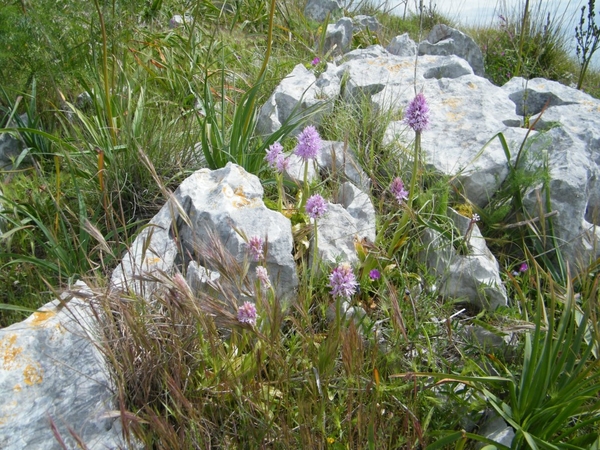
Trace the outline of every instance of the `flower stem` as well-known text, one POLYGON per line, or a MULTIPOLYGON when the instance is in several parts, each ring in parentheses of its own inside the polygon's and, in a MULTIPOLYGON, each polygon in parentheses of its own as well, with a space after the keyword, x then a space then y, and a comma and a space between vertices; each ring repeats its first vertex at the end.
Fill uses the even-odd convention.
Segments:
POLYGON ((309 161, 307 158, 305 161, 303 184, 302 196, 300 204, 297 211, 301 212, 306 204, 308 197, 309 190, 308 185, 308 167, 309 161))
POLYGON ((283 198, 284 194, 283 185, 283 174, 279 173, 276 176, 277 185, 278 191, 278 211, 282 213, 283 207, 283 198))
POLYGON ((314 219, 313 243, 314 247, 313 248, 313 256, 311 268, 310 272, 309 287, 309 293, 312 293, 312 288, 314 279, 316 275, 316 269, 318 266, 319 261, 318 260, 319 257, 318 252, 318 232, 317 219, 314 219))
POLYGON ((407 202, 408 209, 412 209, 413 202, 415 195, 417 183, 417 180, 419 176, 420 154, 421 140, 421 132, 417 131, 415 134, 415 144, 414 155, 413 168, 409 192, 409 196, 407 202))

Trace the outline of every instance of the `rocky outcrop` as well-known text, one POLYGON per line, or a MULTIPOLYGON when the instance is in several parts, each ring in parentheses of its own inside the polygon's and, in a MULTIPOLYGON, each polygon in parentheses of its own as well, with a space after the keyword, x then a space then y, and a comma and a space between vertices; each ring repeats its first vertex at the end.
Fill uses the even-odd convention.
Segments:
MULTIPOLYGON (((166 204, 139 235, 112 275, 111 284, 114 289, 131 290, 148 298, 158 286, 150 282, 139 281, 140 277, 161 272, 171 274, 178 272, 188 275, 188 284, 197 285, 199 281, 189 277, 201 266, 210 271, 219 272, 219 262, 215 258, 223 252, 241 265, 247 261, 251 267, 247 275, 253 280, 256 262, 249 258, 248 243, 251 238, 258 237, 263 241, 265 250, 265 265, 274 284, 277 296, 282 302, 295 299, 298 279, 292 253, 293 243, 290 221, 283 215, 266 207, 263 201, 263 188, 259 179, 235 164, 228 163, 226 167, 218 170, 200 169, 184 181, 166 204), (189 271, 190 263, 194 268, 189 271)), ((237 286, 228 286, 235 291, 240 291, 237 286)), ((230 272, 229 276, 241 276, 230 272)))
POLYGON ((480 76, 484 76, 484 64, 482 52, 472 38, 461 31, 444 24, 439 24, 434 26, 425 41, 419 43, 419 55, 440 55, 442 56, 455 55, 460 57, 467 61, 472 68, 475 74, 480 76))
MULTIPOLYGON (((529 154, 529 160, 548 170, 551 211, 554 228, 564 258, 573 267, 583 266, 600 255, 600 234, 597 230, 600 212, 599 154, 600 140, 598 119, 599 101, 577 90, 546 80, 513 79, 503 87, 496 86, 480 76, 480 62, 471 40, 460 31, 438 26, 419 48, 420 56, 415 60, 409 36, 399 36, 386 48, 375 46, 348 52, 334 64, 330 63, 314 84, 318 85, 321 80, 334 88, 321 97, 325 101, 359 102, 367 99, 376 110, 393 112, 399 115, 419 90, 426 96, 431 111, 430 128, 421 136, 424 161, 428 168, 451 179, 456 188, 472 203, 484 208, 496 195, 510 173, 506 153, 497 134, 504 136, 513 165, 527 135, 528 141, 524 147, 529 154), (535 129, 528 133, 524 125, 535 122, 535 129), (337 89, 343 79, 344 91, 337 89)), ((389 123, 383 143, 395 147, 399 157, 409 168, 413 134, 401 120, 389 123)), ((538 198, 542 184, 530 187, 526 194, 525 206, 534 219, 541 209, 538 198)), ((290 110, 297 104, 293 102, 284 108, 290 110)), ((302 85, 307 86, 313 81, 306 80, 302 85)))
POLYGON ((74 288, 83 297, 70 299, 66 296, 45 305, 24 321, 0 330, 0 388, 3 394, 0 398, 0 421, 3 431, 0 435, 0 447, 6 450, 37 449, 51 449, 60 448, 59 439, 63 441, 67 448, 79 448, 78 441, 90 449, 142 448, 134 444, 125 442, 109 371, 98 346, 95 316, 90 303, 91 293, 85 284, 78 282, 74 288))
POLYGON ((498 263, 488 247, 475 222, 449 209, 448 214, 457 232, 451 238, 431 229, 424 230, 423 239, 424 250, 421 257, 430 269, 440 284, 438 291, 443 297, 464 302, 473 305, 478 310, 494 310, 500 306, 507 306, 508 302, 507 293, 500 276, 498 263))
MULTIPOLYGON (((554 232, 561 252, 573 270, 586 266, 592 260, 600 257, 600 181, 600 101, 578 90, 544 79, 527 80, 520 78, 514 78, 502 88, 514 103, 516 112, 535 127, 537 137, 530 140, 529 152, 530 170, 547 168, 547 187, 550 193, 550 211, 541 199, 545 198, 544 187, 541 180, 527 191, 524 201, 526 207, 532 217, 538 217, 541 210, 548 214, 558 212, 552 219, 554 232)), ((554 250, 554 242, 548 250, 554 250)))
POLYGON ((313 71, 306 69, 302 64, 298 64, 288 76, 280 83, 267 101, 260 110, 257 125, 258 132, 265 135, 269 135, 280 128, 284 122, 294 115, 310 114, 312 122, 319 123, 324 114, 332 111, 333 105, 329 100, 338 96, 340 91, 341 81, 337 75, 330 72, 324 73, 317 79, 313 71))

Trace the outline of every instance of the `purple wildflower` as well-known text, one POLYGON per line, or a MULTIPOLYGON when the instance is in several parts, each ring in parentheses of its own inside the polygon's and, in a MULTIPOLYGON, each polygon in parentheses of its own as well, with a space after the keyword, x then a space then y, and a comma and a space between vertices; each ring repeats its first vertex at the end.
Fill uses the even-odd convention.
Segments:
POLYGON ((519 272, 522 273, 528 270, 528 266, 525 262, 521 264, 519 268, 519 272))
POLYGON ((282 173, 288 169, 289 165, 289 159, 285 157, 283 153, 281 153, 278 157, 276 163, 276 169, 281 173, 282 173))
POLYGON ((279 160, 283 155, 283 146, 278 142, 276 142, 270 146, 264 159, 267 161, 268 165, 272 168, 276 168, 279 160))
POLYGON ((306 212, 310 218, 317 219, 321 217, 326 213, 328 208, 327 203, 320 194, 315 194, 307 199, 305 207, 306 212))
POLYGON ((246 301, 243 305, 238 308, 237 316, 237 320, 241 323, 246 324, 253 326, 256 324, 257 317, 257 313, 255 305, 256 304, 246 301))
POLYGON ((418 93, 408 106, 405 112, 404 122, 412 128, 415 132, 419 133, 428 128, 429 124, 429 108, 423 93, 418 93))
POLYGON ((376 269, 374 269, 369 272, 369 278, 374 281, 380 279, 381 275, 380 271, 376 269))
POLYGON ((407 201, 409 193, 406 190, 403 181, 397 176, 392 182, 390 186, 390 191, 396 198, 399 204, 403 204, 406 199, 407 201))
POLYGON ((315 57, 312 61, 311 64, 314 66, 318 65, 320 62, 321 61, 319 57, 315 57))
POLYGON ((298 143, 295 149, 294 153, 299 156, 305 160, 313 159, 316 158, 319 149, 321 144, 321 139, 319 134, 314 126, 307 126, 298 136, 298 143))
POLYGON ((263 251, 263 243, 264 245, 263 239, 258 236, 254 236, 249 239, 247 245, 249 253, 254 261, 258 261, 264 258, 263 251))
POLYGON ((257 279, 259 279, 264 288, 269 289, 271 286, 270 280, 269 278, 267 269, 263 266, 257 266, 256 269, 256 273, 257 279))
POLYGON ((335 297, 340 297, 349 298, 356 292, 358 284, 351 267, 348 263, 343 263, 333 269, 329 277, 329 284, 332 289, 331 294, 335 297))

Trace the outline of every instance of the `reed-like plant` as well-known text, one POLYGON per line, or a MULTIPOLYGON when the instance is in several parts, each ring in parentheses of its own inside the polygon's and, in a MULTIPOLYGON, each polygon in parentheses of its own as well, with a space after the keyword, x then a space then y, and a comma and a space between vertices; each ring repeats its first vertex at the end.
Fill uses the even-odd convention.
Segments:
POLYGON ((581 89, 583 84, 584 79, 593 55, 598 49, 600 45, 600 28, 596 23, 595 0, 588 0, 588 12, 586 18, 586 6, 582 6, 580 20, 575 29, 575 35, 577 43, 576 50, 576 54, 581 66, 577 84, 577 89, 581 89))
MULTIPOLYGON (((488 362, 497 367, 500 375, 489 375, 471 376, 448 374, 421 373, 413 375, 432 377, 443 383, 452 382, 463 383, 482 394, 488 405, 514 429, 515 435, 511 448, 554 449, 583 449, 598 445, 597 425, 600 415, 600 379, 599 362, 593 352, 597 350, 600 336, 594 321, 597 316, 597 305, 593 298, 587 297, 578 302, 570 280, 564 289, 555 284, 550 273, 540 271, 540 266, 536 266, 537 279, 536 284, 541 285, 543 276, 549 289, 547 297, 538 290, 536 298, 536 308, 533 332, 525 332, 521 365, 513 368, 501 363, 497 358, 490 356, 488 362)), ((429 447, 433 449, 443 448, 456 441, 458 449, 469 439, 493 444, 503 449, 507 447, 464 431, 452 432, 429 447)), ((487 372, 480 368, 479 373, 487 372)))

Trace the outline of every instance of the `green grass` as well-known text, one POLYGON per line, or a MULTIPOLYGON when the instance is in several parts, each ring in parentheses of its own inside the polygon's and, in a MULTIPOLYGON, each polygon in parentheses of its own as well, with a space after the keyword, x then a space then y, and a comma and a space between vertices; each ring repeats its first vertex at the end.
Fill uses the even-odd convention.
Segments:
MULTIPOLYGON (((370 180, 378 219, 378 239, 371 245, 357 243, 361 262, 354 270, 361 287, 351 302, 367 311, 362 321, 337 318, 326 274, 308 274, 306 246, 313 229, 302 210, 292 216, 300 276, 299 303, 283 311, 271 290, 257 296, 258 322, 254 328, 235 321, 235 301, 203 294, 195 298, 177 276, 157 275, 163 286, 151 303, 130 295, 104 294, 108 276, 138 231, 162 206, 170 193, 195 169, 236 161, 260 176, 265 186, 267 204, 297 208, 303 188, 331 199, 340 182, 335 172, 317 186, 284 185, 279 190, 262 158, 265 147, 278 137, 289 151, 295 141, 285 135, 260 138, 252 133, 255 110, 297 63, 310 65, 323 34, 324 26, 304 19, 302 2, 279 2, 275 11, 271 57, 262 74, 270 17, 269 3, 252 0, 228 2, 170 0, 122 2, 68 2, 37 0, 35 8, 27 2, 13 2, 0 8, 0 125, 8 127, 7 116, 28 113, 28 123, 11 130, 26 139, 33 165, 26 157, 2 185, 3 233, 0 243, 0 327, 15 323, 80 277, 102 293, 98 306, 104 351, 110 361, 123 411, 129 411, 124 423, 150 448, 415 448, 429 445, 459 449, 472 436, 461 432, 464 417, 477 423, 484 408, 495 409, 521 433, 518 439, 549 442, 566 449, 562 429, 582 448, 589 448, 598 429, 597 331, 597 266, 571 277, 558 258, 537 260, 537 235, 552 240, 551 228, 508 232, 501 225, 521 213, 520 192, 545 174, 528 172, 525 164, 511 166, 511 175, 496 203, 483 212, 486 236, 505 271, 504 278, 515 304, 494 313, 463 312, 451 321, 458 305, 441 302, 435 290, 436 280, 419 260, 422 233, 430 227, 451 238, 459 251, 463 246, 445 211, 450 205, 470 217, 474 209, 450 190, 448 181, 414 163, 412 146, 399 155, 381 143, 387 125, 402 115, 373 109, 367 100, 352 105, 336 104, 319 129, 323 138, 342 141, 355 151, 370 180), (499 334, 517 328, 519 345, 511 350, 492 352, 466 341, 464 328, 474 322, 499 334), (388 189, 394 177, 414 173, 415 187, 408 205, 399 205, 388 189), (550 431, 526 421, 552 413, 557 404, 570 413, 559 417, 550 431), (170 16, 187 12, 192 20, 174 30, 167 27, 170 16), (512 270, 526 260, 533 269, 514 277, 512 270), (569 392, 553 404, 545 399, 558 392, 569 392), (376 267, 384 275, 372 281, 367 274, 376 267), (89 93, 89 102, 77 102, 80 93, 89 93), (532 381, 546 376, 545 389, 532 381), (206 153, 194 145, 204 138, 206 153), (557 354, 560 342, 571 351, 557 354), (540 369, 554 364, 555 372, 540 369)), ((509 72, 573 82, 578 72, 577 62, 567 59, 562 40, 541 11, 533 11, 522 42, 519 15, 510 16, 504 27, 470 30, 484 50, 487 77, 500 85, 509 72)), ((376 11, 365 2, 361 12, 376 14, 383 26, 379 32, 356 35, 353 47, 383 44, 405 31, 418 41, 438 22, 451 23, 433 11, 403 18, 376 11)), ((598 97, 600 73, 588 72, 583 89, 598 97)), ((245 271, 233 269, 230 275, 241 280, 245 271)))

